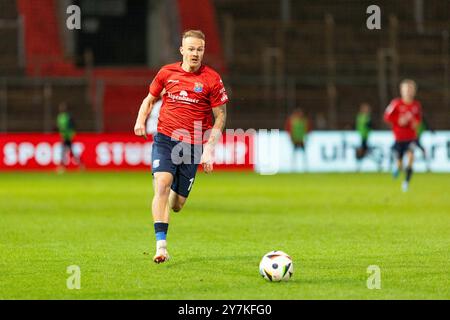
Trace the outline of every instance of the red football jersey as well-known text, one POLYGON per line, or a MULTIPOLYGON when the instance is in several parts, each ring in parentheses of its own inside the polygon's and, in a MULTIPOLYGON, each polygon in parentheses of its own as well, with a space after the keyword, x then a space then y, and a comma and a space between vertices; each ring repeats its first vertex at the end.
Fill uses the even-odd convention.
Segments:
POLYGON ((384 114, 384 120, 392 125, 392 127, 396 141, 402 141, 413 140, 417 139, 416 125, 421 121, 422 116, 421 103, 415 100, 409 104, 405 103, 400 97, 391 101, 384 114))
POLYGON ((202 65, 197 72, 187 72, 182 69, 181 62, 178 62, 162 67, 154 79, 149 88, 150 94, 157 97, 165 90, 157 127, 157 131, 163 134, 178 140, 182 140, 189 143, 198 144, 205 142, 207 138, 203 139, 204 132, 212 127, 212 108, 226 104, 228 100, 227 94, 219 74, 208 66, 202 65))

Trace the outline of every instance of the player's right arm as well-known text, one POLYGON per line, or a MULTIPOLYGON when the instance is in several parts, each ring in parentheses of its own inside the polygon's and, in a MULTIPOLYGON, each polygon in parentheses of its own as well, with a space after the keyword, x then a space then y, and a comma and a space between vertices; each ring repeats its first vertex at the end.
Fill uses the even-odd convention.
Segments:
POLYGON ((396 102, 394 99, 388 106, 385 111, 384 114, 384 121, 390 124, 394 124, 392 123, 395 122, 396 112, 396 102))
POLYGON ((154 104, 158 99, 160 97, 156 97, 149 93, 144 99, 139 109, 139 110, 135 125, 134 130, 135 135, 140 136, 144 136, 146 139, 146 126, 145 124, 148 117, 152 110, 154 104))
POLYGON ((152 110, 153 106, 160 96, 164 94, 165 90, 164 85, 164 81, 165 73, 162 68, 153 80, 149 87, 149 92, 146 98, 144 98, 139 110, 135 125, 134 130, 135 135, 140 136, 146 137, 146 121, 152 110))

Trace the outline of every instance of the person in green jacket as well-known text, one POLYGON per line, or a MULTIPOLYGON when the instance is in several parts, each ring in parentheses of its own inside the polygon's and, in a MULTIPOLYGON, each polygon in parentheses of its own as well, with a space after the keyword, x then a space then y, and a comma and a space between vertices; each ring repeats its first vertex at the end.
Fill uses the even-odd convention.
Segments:
POLYGON ((294 148, 293 159, 293 165, 295 169, 299 169, 295 167, 297 167, 296 155, 298 151, 302 151, 303 153, 304 170, 307 171, 307 166, 305 146, 306 142, 307 135, 311 129, 311 125, 309 120, 304 114, 303 109, 295 109, 292 113, 288 118, 286 122, 285 128, 289 135, 294 148))
POLYGON ((426 131, 429 131, 433 133, 435 132, 431 127, 428 122, 426 118, 422 115, 422 119, 418 126, 417 127, 417 138, 416 143, 417 147, 421 150, 427 169, 427 171, 430 171, 430 165, 428 156, 424 147, 422 144, 421 139, 422 134, 426 131))
POLYGON ((361 143, 360 147, 356 151, 356 156, 357 160, 362 160, 367 154, 369 150, 368 141, 372 129, 371 110, 369 103, 361 103, 359 111, 356 118, 356 129, 361 139, 361 143))
POLYGON ((70 162, 70 156, 74 159, 77 165, 81 164, 79 157, 74 154, 73 147, 73 140, 76 133, 75 128, 74 122, 72 117, 68 111, 67 105, 64 101, 59 104, 59 112, 57 116, 57 126, 61 139, 62 144, 62 148, 61 161, 60 168, 67 167, 70 162), (67 153, 69 153, 69 158, 66 157, 67 153))

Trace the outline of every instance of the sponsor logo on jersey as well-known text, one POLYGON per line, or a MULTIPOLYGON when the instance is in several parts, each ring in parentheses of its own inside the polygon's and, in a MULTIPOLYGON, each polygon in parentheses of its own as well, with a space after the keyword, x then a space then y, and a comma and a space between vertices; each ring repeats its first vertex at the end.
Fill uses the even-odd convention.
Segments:
POLYGON ((201 93, 203 90, 203 84, 199 82, 195 82, 194 87, 194 92, 199 93, 201 93))
POLYGON ((179 80, 168 80, 168 83, 179 83, 179 80))
POLYGON ((188 97, 188 93, 184 90, 182 90, 178 95, 168 92, 168 97, 173 100, 181 101, 189 103, 197 103, 201 100, 195 99, 193 99, 188 97))

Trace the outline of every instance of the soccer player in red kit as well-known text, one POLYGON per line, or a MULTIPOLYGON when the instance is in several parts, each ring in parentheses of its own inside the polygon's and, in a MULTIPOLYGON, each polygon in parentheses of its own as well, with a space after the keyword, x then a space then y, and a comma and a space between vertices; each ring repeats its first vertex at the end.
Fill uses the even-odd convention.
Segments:
POLYGON ((202 164, 204 171, 209 174, 213 169, 213 154, 214 148, 222 134, 226 119, 226 105, 228 98, 220 76, 217 72, 202 63, 205 47, 205 35, 199 30, 190 30, 183 33, 180 51, 183 61, 167 65, 161 68, 149 88, 149 94, 141 104, 134 129, 136 135, 146 137, 145 122, 152 109, 154 103, 162 96, 162 104, 152 150, 152 172, 154 179, 154 195, 152 203, 152 212, 156 237, 156 253, 152 261, 159 263, 166 262, 169 258, 167 250, 167 235, 170 209, 176 212, 181 210, 185 203, 193 185, 198 164, 202 164), (215 120, 213 125, 212 114, 215 120))
POLYGON ((402 184, 402 189, 405 193, 408 190, 413 170, 414 154, 414 150, 417 145, 417 128, 421 121, 422 117, 422 108, 420 102, 414 99, 417 91, 417 85, 413 80, 405 79, 400 83, 400 90, 401 98, 394 99, 387 108, 384 114, 384 120, 391 124, 395 139, 394 149, 397 162, 393 174, 394 178, 398 176, 403 167, 403 157, 406 153, 407 159, 407 164, 405 172, 405 179, 402 184))

